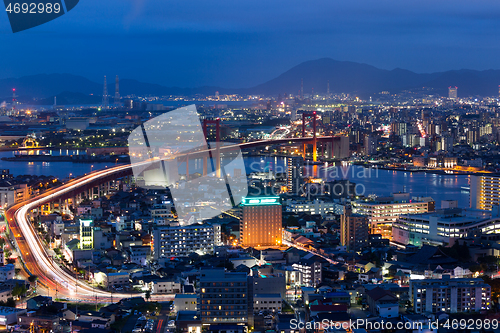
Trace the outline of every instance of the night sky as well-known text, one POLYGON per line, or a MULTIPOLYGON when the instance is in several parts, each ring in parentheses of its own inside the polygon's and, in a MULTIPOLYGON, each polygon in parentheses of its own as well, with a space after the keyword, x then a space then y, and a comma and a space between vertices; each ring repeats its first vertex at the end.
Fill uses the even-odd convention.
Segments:
POLYGON ((476 69, 500 69, 500 2, 496 0, 474 2, 469 0, 439 1, 419 0, 377 1, 371 0, 349 1, 325 0, 211 0, 176 1, 168 0, 81 0, 77 7, 58 19, 38 27, 15 34, 11 32, 6 13, 1 14, 0 32, 1 58, 0 78, 13 77, 43 73, 68 73, 81 75, 100 83, 103 75, 134 79, 169 86, 191 87, 211 85, 233 88, 252 86, 271 79, 301 62, 325 57, 366 63, 384 69, 403 68, 419 72, 429 72, 463 68, 476 69))

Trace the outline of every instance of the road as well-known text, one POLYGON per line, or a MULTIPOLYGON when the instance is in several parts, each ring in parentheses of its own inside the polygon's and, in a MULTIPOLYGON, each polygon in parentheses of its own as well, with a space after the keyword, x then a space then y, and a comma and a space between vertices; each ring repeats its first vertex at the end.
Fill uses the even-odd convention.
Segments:
POLYGON ((300 245, 287 241, 283 240, 283 245, 289 246, 303 251, 308 252, 324 259, 330 263, 333 264, 338 264, 338 262, 331 259, 315 251, 313 251, 300 245))
MULTIPOLYGON (((94 288, 59 266, 51 258, 29 219, 28 213, 32 210, 56 199, 64 194, 78 189, 78 188, 119 172, 128 170, 133 167, 147 167, 153 162, 159 162, 158 158, 133 164, 120 165, 102 170, 95 171, 67 182, 56 189, 52 189, 34 198, 15 205, 8 209, 5 215, 11 231, 16 240, 22 258, 26 268, 32 275, 36 275, 39 279, 39 284, 46 289, 49 294, 74 301, 108 302, 130 297, 131 293, 112 293, 94 288)), ((234 148, 246 148, 266 144, 275 144, 293 142, 308 142, 313 138, 298 138, 271 140, 263 140, 220 147, 221 151, 229 151, 234 148)), ((151 301, 171 301, 174 295, 151 295, 151 301)), ((202 150, 196 152, 205 154, 216 149, 202 150)), ((318 137, 317 140, 329 140, 333 137, 318 137)), ((186 152, 168 158, 187 156, 186 152)))
MULTIPOLYGON (((96 171, 82 177, 74 179, 55 189, 51 190, 32 199, 12 207, 5 213, 11 231, 16 240, 22 258, 28 271, 39 278, 38 284, 52 296, 57 294, 59 298, 64 298, 72 301, 109 302, 133 296, 139 296, 143 294, 119 293, 112 293, 94 288, 85 282, 78 279, 53 261, 49 255, 42 241, 29 220, 28 213, 35 208, 79 187, 93 182, 99 179, 130 168, 132 165, 121 165, 112 168, 96 171)), ((151 295, 151 301, 167 301, 172 299, 174 295, 151 295)))

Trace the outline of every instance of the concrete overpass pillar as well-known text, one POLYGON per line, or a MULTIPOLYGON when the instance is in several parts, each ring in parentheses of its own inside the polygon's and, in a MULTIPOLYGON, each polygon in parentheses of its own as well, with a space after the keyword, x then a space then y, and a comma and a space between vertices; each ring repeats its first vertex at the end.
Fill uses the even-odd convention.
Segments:
POLYGON ((203 157, 203 168, 202 175, 205 176, 207 175, 208 171, 208 159, 205 155, 205 157, 203 157))
POLYGON ((331 158, 334 158, 336 152, 334 150, 335 144, 334 140, 336 139, 334 138, 332 138, 330 145, 331 143, 331 158))

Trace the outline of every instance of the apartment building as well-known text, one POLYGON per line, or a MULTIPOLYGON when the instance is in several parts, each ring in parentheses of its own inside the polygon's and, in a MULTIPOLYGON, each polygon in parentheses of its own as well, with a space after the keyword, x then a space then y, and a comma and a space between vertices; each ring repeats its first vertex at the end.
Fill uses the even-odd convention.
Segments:
POLYGON ((475 209, 488 210, 492 210, 494 206, 500 205, 500 176, 496 176, 482 175, 480 176, 472 175, 470 179, 470 204, 471 208, 475 209))
POLYGON ((200 289, 199 308, 201 312, 201 318, 202 324, 239 324, 248 322, 248 291, 247 274, 242 272, 226 272, 224 268, 219 269, 202 269, 200 272, 200 289))
POLYGON ((422 313, 427 312, 431 313, 444 312, 449 313, 478 312, 482 310, 489 310, 491 307, 491 287, 480 278, 458 278, 452 279, 447 275, 443 275, 442 279, 434 279, 410 280, 409 291, 410 299, 415 313, 422 313))
POLYGON ((221 237, 221 227, 217 224, 193 224, 186 226, 158 226, 153 231, 153 242, 154 254, 153 256, 155 260, 163 260, 172 257, 186 257, 192 253, 197 253, 201 255, 214 252, 214 247, 222 244, 221 237))

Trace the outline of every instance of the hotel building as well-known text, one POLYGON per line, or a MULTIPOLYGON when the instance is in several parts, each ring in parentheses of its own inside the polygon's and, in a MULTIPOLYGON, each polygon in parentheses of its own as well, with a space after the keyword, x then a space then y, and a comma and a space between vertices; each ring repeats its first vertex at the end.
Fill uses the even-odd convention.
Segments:
POLYGON ((282 207, 279 196, 271 196, 267 197, 249 197, 243 198, 241 205, 242 211, 242 217, 240 223, 240 244, 244 247, 257 247, 280 246, 282 242, 282 207))

